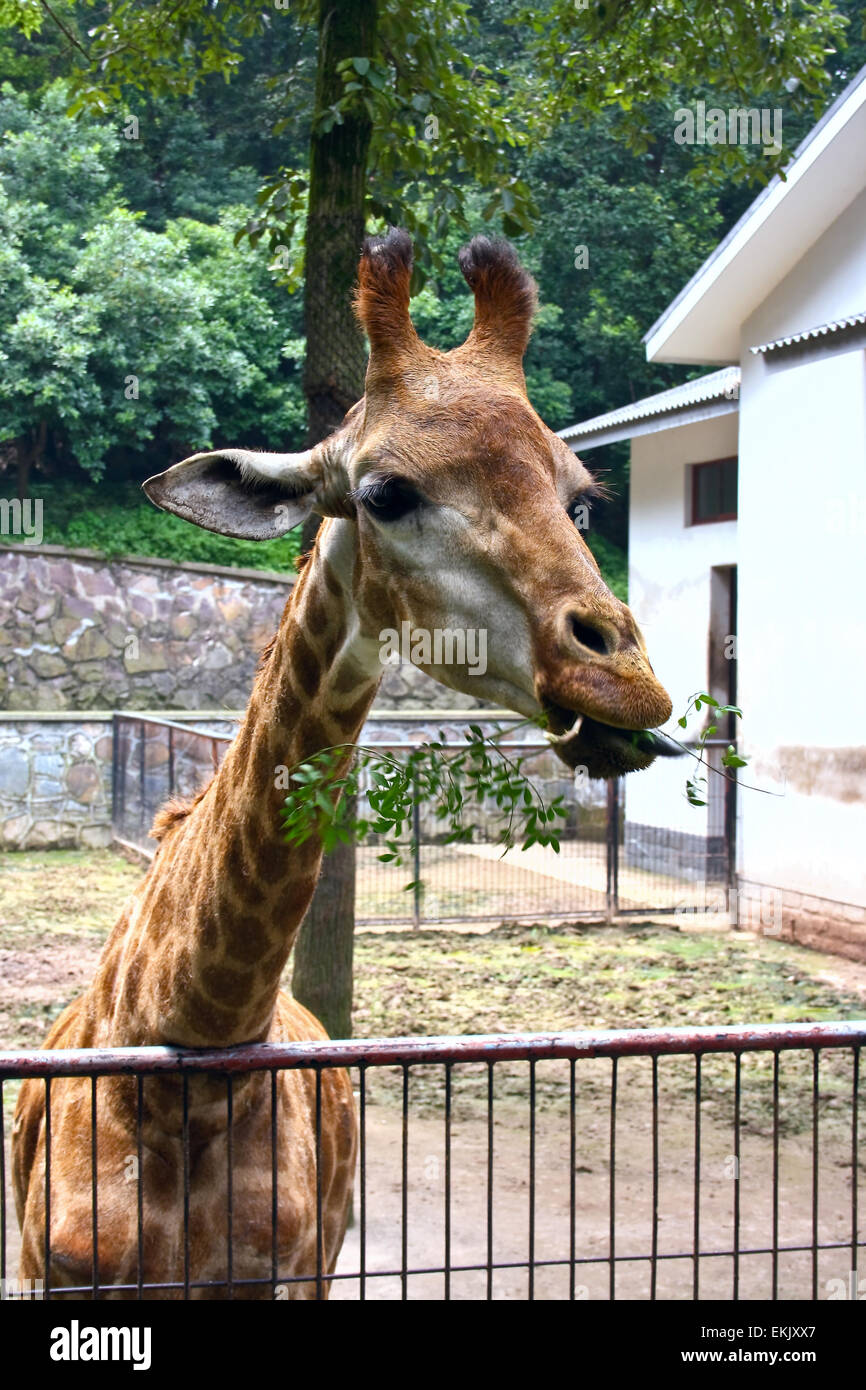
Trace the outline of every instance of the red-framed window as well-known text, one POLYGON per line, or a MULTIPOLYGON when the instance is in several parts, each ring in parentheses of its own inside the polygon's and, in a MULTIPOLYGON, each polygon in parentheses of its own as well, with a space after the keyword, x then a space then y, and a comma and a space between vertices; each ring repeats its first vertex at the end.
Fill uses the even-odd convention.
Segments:
POLYGON ((738 460, 736 456, 690 465, 689 521, 694 525, 737 519, 737 474, 738 460))

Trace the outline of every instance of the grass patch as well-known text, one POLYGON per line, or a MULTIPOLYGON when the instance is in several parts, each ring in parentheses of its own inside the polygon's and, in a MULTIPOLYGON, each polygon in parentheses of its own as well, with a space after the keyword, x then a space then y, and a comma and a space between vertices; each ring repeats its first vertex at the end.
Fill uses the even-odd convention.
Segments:
MULTIPOLYGON (((109 558, 124 555, 155 557, 239 567, 291 571, 299 551, 300 527, 279 540, 256 542, 215 535, 151 505, 135 482, 98 484, 35 480, 30 487, 33 497, 43 501, 43 543, 98 550, 109 558)), ((1 537, 4 544, 20 543, 20 537, 1 537)), ((0 494, 9 498, 15 494, 7 486, 0 494)))
MULTIPOLYGON (((488 1033, 596 1028, 640 1028, 856 1019, 866 1015, 866 1004, 856 989, 840 989, 819 978, 831 959, 780 941, 727 930, 709 931, 629 922, 623 926, 507 924, 478 935, 445 928, 358 933, 355 946, 355 1036, 488 1033)), ((0 854, 0 1046, 38 1046, 55 1016, 91 979, 101 945, 141 872, 112 851, 0 854)), ((781 1122, 785 1131, 806 1132, 811 1122, 811 1055, 787 1054, 782 1059, 787 1094, 781 1122)), ((743 1124, 764 1133, 771 1112, 772 1056, 756 1054, 744 1059, 743 1124)), ((822 1118, 847 1105, 851 1058, 839 1051, 821 1059, 822 1118)), ((694 1059, 665 1058, 660 1063, 663 1098, 689 1107, 693 1100, 694 1059)), ((486 1103, 486 1068, 459 1066, 461 1108, 480 1114, 486 1103)), ((420 1068, 412 1075, 413 1106, 436 1108, 441 1102, 441 1068, 420 1068)), ((497 1089, 516 1104, 524 1104, 528 1091, 528 1068, 518 1063, 497 1065, 497 1089)), ((400 1103, 400 1073, 374 1069, 368 1075, 369 1099, 400 1103)), ((604 1064, 581 1067, 582 1096, 603 1108, 608 1095, 604 1064)), ((731 1088, 711 1086, 711 1058, 702 1104, 728 1124, 731 1088)), ((539 1068, 538 1102, 556 1108, 564 1104, 564 1088, 539 1068)), ((631 1084, 623 1068, 624 1101, 631 1084)))

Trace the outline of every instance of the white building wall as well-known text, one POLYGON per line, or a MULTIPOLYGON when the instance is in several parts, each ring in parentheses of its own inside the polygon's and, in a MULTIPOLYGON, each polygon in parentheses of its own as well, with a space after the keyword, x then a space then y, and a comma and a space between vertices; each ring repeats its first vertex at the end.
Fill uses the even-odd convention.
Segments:
MULTIPOLYGON (((629 604, 644 634, 653 668, 673 700, 674 714, 669 728, 680 738, 687 736, 675 723, 693 693, 706 687, 708 676, 708 628, 710 616, 710 576, 712 567, 737 563, 737 523, 733 521, 687 526, 687 465, 737 454, 737 414, 733 414, 640 436, 632 440, 630 485, 629 604)), ((647 774, 634 774, 626 783, 628 819, 700 836, 707 831, 706 810, 689 805, 685 795, 685 784, 691 768, 685 757, 674 760, 658 760, 647 774)), ((694 721, 687 732, 696 732, 703 722, 694 721)))
POLYGON ((743 326, 740 428, 740 589, 739 696, 745 712, 744 729, 753 758, 750 778, 778 794, 770 797, 746 791, 740 796, 742 879, 797 893, 847 904, 866 905, 866 726, 860 700, 866 665, 866 351, 826 338, 804 356, 751 354, 749 347, 866 309, 866 192, 862 193, 743 326))
POLYGON ((745 361, 741 396, 739 693, 747 745, 753 759, 748 779, 778 794, 741 793, 741 873, 745 879, 841 902, 866 905, 866 738, 861 696, 866 666, 866 354, 862 349, 799 362, 745 361))

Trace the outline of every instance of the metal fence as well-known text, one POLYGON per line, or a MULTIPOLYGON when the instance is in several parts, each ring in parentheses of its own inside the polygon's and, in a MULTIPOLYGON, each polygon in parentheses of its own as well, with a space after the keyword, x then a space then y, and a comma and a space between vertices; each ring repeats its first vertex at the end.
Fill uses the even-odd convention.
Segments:
MULTIPOLYGON (((866 1038, 866 1020, 851 1023, 354 1041, 253 1046, 198 1052, 160 1048, 0 1053, 0 1095, 9 1109, 21 1077, 43 1078, 46 1108, 44 1269, 51 1257, 52 1112, 63 1086, 87 1084, 92 1125, 100 1089, 109 1077, 135 1078, 138 1161, 135 1180, 137 1276, 123 1285, 102 1283, 98 1252, 101 1155, 93 1128, 81 1191, 89 1195, 92 1275, 75 1286, 29 1290, 42 1298, 282 1297, 299 1281, 315 1298, 362 1299, 770 1299, 858 1297, 863 1238, 858 1200, 864 1165, 859 1152, 860 1053, 866 1038), (276 1078, 284 1068, 315 1075, 317 1252, 315 1264, 289 1275, 279 1261, 277 1153, 291 1138, 277 1127, 276 1078), (177 1134, 182 1137, 182 1174, 173 1218, 184 1235, 182 1276, 144 1279, 141 1254, 148 1237, 151 1195, 143 1188, 142 1135, 149 1080, 179 1077, 177 1134), (244 1230, 246 1213, 233 1183, 232 1096, 242 1079, 255 1072, 270 1076, 271 1154, 261 1153, 262 1182, 270 1197, 270 1251, 262 1275, 244 1279, 232 1270, 233 1232, 244 1230), (351 1069, 361 1129, 354 1220, 333 1273, 322 1264, 321 1075, 335 1066, 351 1069), (225 1239, 224 1268, 205 1277, 193 1267, 189 1244, 190 1174, 202 1157, 190 1111, 190 1086, 203 1075, 225 1087, 225 1148, 211 1221, 225 1239)), ((7 1297, 15 1296, 16 1240, 7 1209, 8 1115, 0 1149, 0 1277, 7 1297)), ((162 1194, 159 1221, 169 1219, 162 1194)))
MULTIPOLYGON (((603 783, 575 780, 545 743, 509 742, 506 735, 501 748, 524 759, 524 771, 548 798, 562 794, 567 810, 559 853, 537 846, 503 855, 492 828, 492 808, 479 807, 472 844, 448 845, 432 812, 419 812, 416 823, 418 846, 414 861, 403 869, 382 866, 377 857, 382 850, 373 837, 356 850, 356 917, 359 922, 413 923, 613 916, 641 912, 700 911, 723 908, 733 879, 733 819, 710 815, 708 836, 640 824, 629 817, 624 778, 603 783), (424 886, 406 891, 407 882, 424 886)), ((155 813, 167 796, 192 794, 212 776, 231 741, 226 735, 204 733, 169 721, 132 715, 115 715, 112 813, 115 838, 149 855, 155 846, 147 835, 155 813)), ((409 744, 376 742, 383 752, 406 755, 409 744)), ((718 759, 721 750, 711 748, 709 760, 718 759)))

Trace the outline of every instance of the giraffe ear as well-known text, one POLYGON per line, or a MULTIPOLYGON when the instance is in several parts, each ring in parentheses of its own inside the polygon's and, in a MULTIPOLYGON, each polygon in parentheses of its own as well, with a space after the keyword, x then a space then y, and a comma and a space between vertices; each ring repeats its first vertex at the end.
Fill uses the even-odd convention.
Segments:
POLYGON ((299 454, 271 454, 233 449, 195 455, 142 483, 144 492, 156 506, 208 530, 241 539, 264 540, 278 538, 303 522, 317 504, 317 491, 322 478, 315 449, 299 454))

